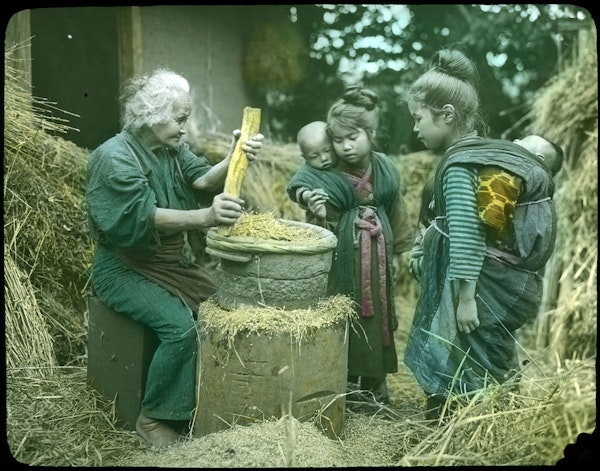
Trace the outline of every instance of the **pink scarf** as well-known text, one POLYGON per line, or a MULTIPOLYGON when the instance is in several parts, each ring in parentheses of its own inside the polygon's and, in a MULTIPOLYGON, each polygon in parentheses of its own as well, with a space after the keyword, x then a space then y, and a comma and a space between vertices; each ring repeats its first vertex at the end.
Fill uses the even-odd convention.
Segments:
MULTIPOLYGON (((377 267, 379 275, 379 293, 382 312, 382 336, 384 345, 390 345, 390 335, 388 321, 388 311, 386 291, 387 282, 386 273, 386 260, 385 243, 380 220, 372 207, 362 205, 355 220, 355 226, 360 229, 361 245, 361 285, 362 317, 370 317, 374 315, 372 286, 371 279, 371 258, 372 238, 376 238, 377 252, 377 267)), ((360 179, 352 175, 348 175, 355 186, 357 193, 372 193, 372 186, 369 180, 371 173, 370 165, 364 176, 360 179)))

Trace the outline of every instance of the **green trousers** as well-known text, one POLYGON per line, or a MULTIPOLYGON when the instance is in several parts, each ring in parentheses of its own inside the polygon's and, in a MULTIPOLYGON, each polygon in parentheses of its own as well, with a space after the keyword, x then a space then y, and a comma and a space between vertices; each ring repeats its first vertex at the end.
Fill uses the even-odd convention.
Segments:
POLYGON ((151 418, 171 420, 188 420, 192 418, 196 402, 196 368, 198 345, 197 325, 192 310, 180 299, 156 283, 149 280, 121 262, 117 254, 100 246, 96 251, 92 272, 92 285, 95 295, 108 307, 152 329, 160 342, 149 366, 145 391, 141 403, 141 413, 151 418))

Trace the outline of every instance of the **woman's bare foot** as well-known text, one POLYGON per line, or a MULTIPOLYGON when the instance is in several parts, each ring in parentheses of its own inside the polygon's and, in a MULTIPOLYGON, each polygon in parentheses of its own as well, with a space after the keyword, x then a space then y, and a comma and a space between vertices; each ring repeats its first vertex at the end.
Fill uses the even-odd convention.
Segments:
POLYGON ((157 448, 163 448, 176 444, 179 438, 178 433, 167 425, 156 419, 153 419, 142 414, 139 414, 136 424, 136 431, 150 446, 157 448))

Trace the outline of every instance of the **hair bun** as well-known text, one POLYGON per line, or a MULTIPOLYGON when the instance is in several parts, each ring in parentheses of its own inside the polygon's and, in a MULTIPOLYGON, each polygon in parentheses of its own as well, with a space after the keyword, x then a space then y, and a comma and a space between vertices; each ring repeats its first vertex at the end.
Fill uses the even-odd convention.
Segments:
POLYGON ((477 69, 475 63, 470 59, 461 51, 457 49, 442 49, 435 53, 432 58, 429 65, 431 70, 435 70, 463 81, 470 83, 477 88, 479 80, 477 69))
POLYGON ((364 108, 368 111, 375 109, 379 101, 379 99, 376 93, 369 89, 363 88, 357 85, 355 85, 347 88, 343 95, 342 99, 347 103, 355 106, 359 106, 364 108))

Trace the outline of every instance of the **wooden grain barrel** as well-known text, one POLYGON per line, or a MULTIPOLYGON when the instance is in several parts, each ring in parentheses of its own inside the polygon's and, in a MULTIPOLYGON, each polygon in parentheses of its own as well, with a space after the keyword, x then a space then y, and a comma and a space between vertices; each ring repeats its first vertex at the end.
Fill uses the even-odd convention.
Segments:
MULTIPOLYGON (((339 437, 343 429, 345 416, 345 398, 347 375, 347 321, 313 331, 306 339, 298 340, 286 333, 269 335, 239 333, 231 344, 217 331, 210 329, 202 334, 199 362, 198 405, 193 434, 202 436, 238 425, 246 425, 283 416, 289 414, 301 421, 312 421, 331 439, 339 437)), ((238 310, 243 315, 243 308, 238 310)))
POLYGON ((317 236, 311 241, 283 241, 263 240, 247 237, 223 236, 213 229, 207 233, 207 252, 220 258, 220 263, 216 271, 217 300, 224 309, 234 309, 241 305, 275 306, 290 309, 302 309, 312 307, 326 296, 329 272, 337 239, 333 233, 319 226, 294 221, 278 220, 292 227, 309 229, 317 236))

